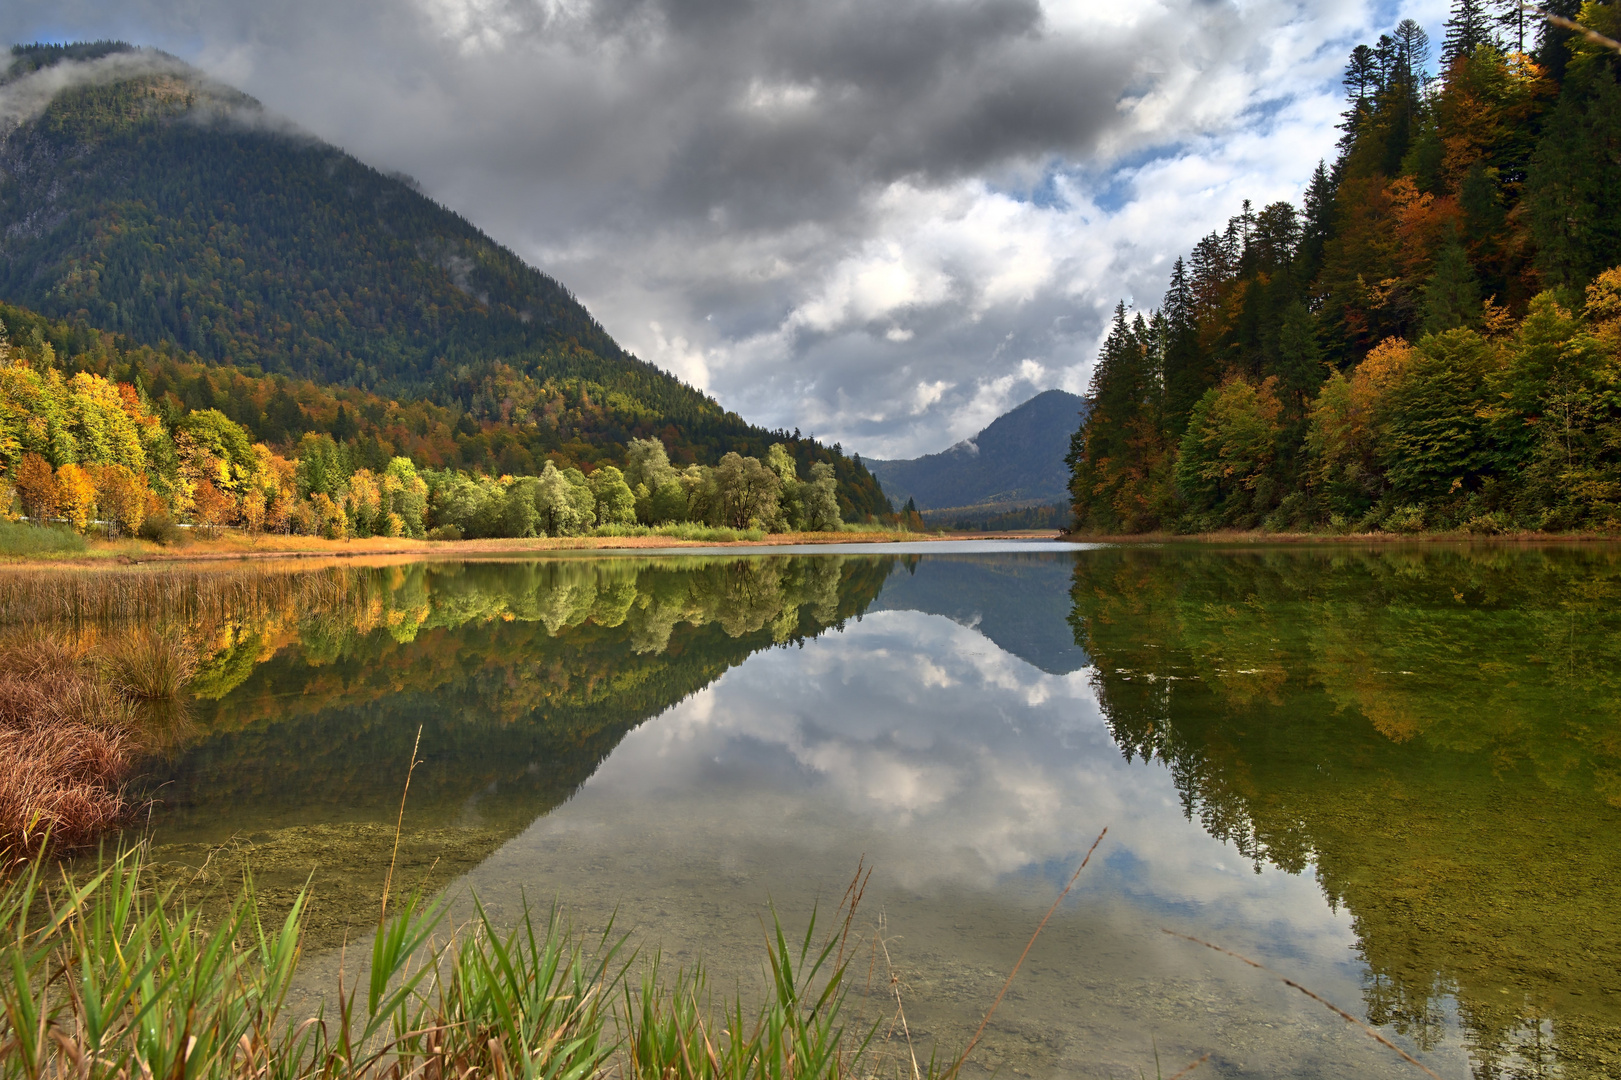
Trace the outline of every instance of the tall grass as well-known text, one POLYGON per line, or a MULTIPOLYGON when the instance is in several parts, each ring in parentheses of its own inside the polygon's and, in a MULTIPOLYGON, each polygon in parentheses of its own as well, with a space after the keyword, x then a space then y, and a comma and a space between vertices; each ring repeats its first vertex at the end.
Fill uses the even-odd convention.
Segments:
POLYGON ((0 860, 20 857, 43 847, 49 837, 68 845, 86 842, 118 822, 126 809, 120 786, 132 759, 133 706, 92 661, 83 647, 56 637, 42 636, 0 642, 0 860))
POLYGON ((302 611, 341 608, 353 593, 351 576, 346 568, 296 571, 248 567, 199 570, 195 568, 143 567, 128 569, 49 568, 25 573, 0 573, 0 625, 30 626, 170 622, 181 625, 214 624, 255 617, 276 610, 302 611))
POLYGON ((0 521, 0 556, 24 557, 57 554, 77 554, 87 550, 87 543, 81 535, 66 526, 39 526, 23 522, 0 521))
POLYGON ((579 941, 555 909, 543 920, 526 907, 515 929, 502 934, 481 906, 471 927, 442 937, 443 908, 414 897, 378 928, 364 977, 310 1016, 288 1016, 287 1003, 300 953, 306 897, 301 894, 282 923, 265 927, 250 885, 211 927, 175 899, 150 892, 135 848, 84 883, 47 888, 37 862, 0 891, 0 930, 6 962, 0 970, 0 1076, 8 1080, 133 1080, 137 1078, 283 1080, 492 1078, 498 1080, 589 1080, 615 1072, 642 1080, 830 1080, 860 1074, 868 1039, 847 1037, 842 1017, 844 958, 814 944, 814 919, 804 938, 790 938, 776 921, 766 949, 773 985, 766 1004, 752 1009, 737 997, 713 1012, 699 1002, 702 976, 661 983, 655 966, 636 994, 624 992, 630 959, 610 930, 593 940, 579 941))
POLYGON ((146 700, 176 699, 196 672, 198 663, 196 651, 183 636, 171 630, 155 630, 142 628, 119 635, 105 650, 105 662, 117 686, 127 695, 146 700))
POLYGON ((122 822, 129 810, 122 786, 136 755, 142 726, 137 702, 175 703, 196 668, 195 653, 180 635, 141 629, 118 637, 102 652, 93 651, 82 641, 38 632, 0 639, 0 866, 52 845, 81 846, 122 822))

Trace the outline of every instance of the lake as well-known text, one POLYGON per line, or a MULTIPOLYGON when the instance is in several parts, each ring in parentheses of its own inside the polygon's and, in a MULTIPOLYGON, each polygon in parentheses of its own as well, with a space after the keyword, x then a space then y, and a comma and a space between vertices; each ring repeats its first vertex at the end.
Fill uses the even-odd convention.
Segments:
POLYGON ((758 986, 768 903, 791 929, 834 907, 861 862, 874 871, 857 917, 868 944, 854 967, 863 1014, 882 1019, 889 1052, 955 1053, 973 1032, 1035 928, 1102 829, 1109 833, 1036 944, 964 1073, 1024 1076, 1166 1076, 1208 1053, 1198 1076, 1421 1076, 1395 1054, 1278 979, 1282 974, 1352 1012, 1444 1077, 1621 1076, 1621 552, 1609 547, 1373 546, 1088 548, 1022 543, 938 544, 831 552, 762 551, 337 567, 245 587, 183 616, 208 656, 189 706, 169 724, 141 779, 154 859, 194 894, 230 891, 246 865, 269 902, 285 903, 308 878, 317 896, 303 976, 309 996, 322 993, 374 923, 414 744, 421 742, 401 825, 397 883, 479 899, 501 919, 556 901, 584 931, 613 925, 670 966, 703 960, 718 988, 758 986), (1269 966, 1272 975, 1176 934, 1199 938, 1269 966))

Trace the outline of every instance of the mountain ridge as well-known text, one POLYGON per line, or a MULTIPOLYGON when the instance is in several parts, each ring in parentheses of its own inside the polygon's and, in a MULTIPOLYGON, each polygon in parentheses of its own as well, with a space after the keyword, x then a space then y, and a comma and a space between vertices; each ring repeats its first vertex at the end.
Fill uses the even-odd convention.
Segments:
POLYGON ((113 333, 125 342, 199 360, 255 378, 270 375, 449 408, 452 445, 437 454, 446 465, 495 473, 538 473, 546 459, 584 467, 621 462, 631 438, 659 438, 676 461, 713 464, 729 451, 762 458, 770 443, 787 442, 803 470, 818 459, 836 466, 842 512, 853 521, 890 510, 875 478, 841 449, 754 426, 680 379, 622 349, 568 289, 399 177, 386 174, 276 116, 251 98, 158 51, 104 42, 65 46, 18 46, 0 84, 0 298, 55 322, 113 333))
POLYGON ((975 435, 939 453, 906 460, 865 459, 865 465, 879 480, 896 506, 911 498, 920 511, 1001 504, 1009 508, 1066 501, 1068 474, 1064 459, 1072 432, 1079 426, 1085 399, 1060 389, 1044 391, 1003 414, 975 435))

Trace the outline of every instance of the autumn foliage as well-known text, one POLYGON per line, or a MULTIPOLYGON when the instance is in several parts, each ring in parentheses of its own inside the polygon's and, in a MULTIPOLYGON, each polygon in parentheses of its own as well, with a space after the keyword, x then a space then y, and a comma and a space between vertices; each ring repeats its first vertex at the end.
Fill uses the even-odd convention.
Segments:
MULTIPOLYGON (((1201 531, 1224 528, 1515 531, 1621 530, 1621 162, 1621 55, 1551 26, 1525 47, 1499 39, 1474 3, 1459 1, 1434 75, 1427 35, 1411 19, 1350 58, 1341 150, 1332 167, 1320 163, 1298 208, 1287 202, 1243 211, 1176 263, 1160 310, 1134 315, 1121 306, 1094 370, 1087 417, 1069 453, 1076 522, 1090 532, 1201 531)), ((1615 5, 1588 2, 1580 18, 1604 34, 1621 31, 1615 5)))

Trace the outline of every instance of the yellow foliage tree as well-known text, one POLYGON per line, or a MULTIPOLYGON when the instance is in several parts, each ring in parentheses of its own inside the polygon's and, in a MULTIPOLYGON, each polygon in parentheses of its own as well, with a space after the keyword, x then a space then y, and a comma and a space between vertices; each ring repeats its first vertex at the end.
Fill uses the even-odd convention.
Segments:
POLYGON ((58 468, 56 477, 60 495, 59 513, 76 529, 82 532, 89 528, 96 506, 96 487, 88 471, 76 463, 68 463, 58 468))
POLYGON ((126 535, 133 535, 139 530, 146 516, 151 493, 144 474, 133 471, 121 464, 93 466, 90 471, 95 486, 97 503, 102 517, 113 522, 118 530, 126 535))

